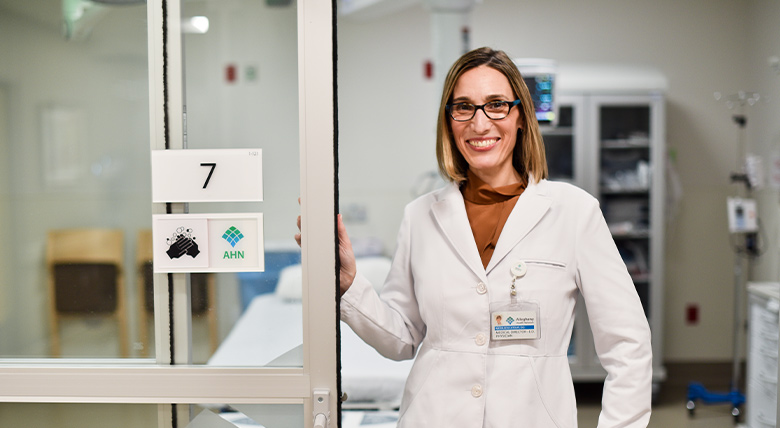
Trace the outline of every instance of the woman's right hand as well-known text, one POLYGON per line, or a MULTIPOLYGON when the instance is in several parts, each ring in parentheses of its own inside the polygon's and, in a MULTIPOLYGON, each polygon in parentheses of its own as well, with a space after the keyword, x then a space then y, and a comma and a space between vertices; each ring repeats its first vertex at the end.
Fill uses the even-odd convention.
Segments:
POLYGON ((349 289, 353 282, 356 274, 356 262, 350 239, 349 239, 346 228, 343 222, 341 214, 337 216, 339 247, 340 271, 340 291, 342 295, 349 289))
MULTIPOLYGON (((356 274, 356 262, 350 239, 349 239, 345 225, 343 223, 342 216, 339 214, 337 218, 339 246, 340 271, 339 278, 340 293, 342 295, 349 289, 353 282, 356 274)), ((299 246, 301 246, 301 216, 297 216, 297 226, 300 232, 295 235, 295 239, 299 246)), ((300 197, 299 202, 300 205, 300 197)))

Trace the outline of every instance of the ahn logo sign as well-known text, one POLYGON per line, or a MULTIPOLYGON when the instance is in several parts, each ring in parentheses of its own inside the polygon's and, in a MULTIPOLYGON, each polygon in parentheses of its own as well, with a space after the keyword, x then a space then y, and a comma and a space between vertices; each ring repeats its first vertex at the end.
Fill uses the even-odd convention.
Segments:
POLYGON ((258 272, 264 270, 263 232, 262 213, 243 214, 173 214, 155 215, 153 225, 155 240, 155 253, 154 264, 155 272, 258 272))
MULTIPOLYGON (((234 226, 232 226, 223 233, 222 238, 230 244, 232 248, 235 248, 239 241, 244 238, 244 236, 239 229, 234 226)), ((224 251, 222 259, 245 259, 245 250, 235 250, 233 251, 224 251)))

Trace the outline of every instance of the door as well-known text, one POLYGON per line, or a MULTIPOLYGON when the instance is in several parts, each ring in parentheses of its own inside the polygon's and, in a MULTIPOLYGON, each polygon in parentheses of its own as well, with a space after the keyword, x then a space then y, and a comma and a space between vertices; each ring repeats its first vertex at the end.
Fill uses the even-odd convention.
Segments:
MULTIPOLYGON (((1 180, 3 202, 11 206, 0 220, 13 257, 11 274, 3 275, 0 291, 15 303, 0 320, 2 331, 34 331, 34 340, 9 334, 2 342, 0 372, 0 425, 51 426, 150 426, 150 422, 162 427, 267 426, 337 426, 338 412, 336 305, 309 302, 336 302, 334 165, 333 4, 319 1, 278 2, 161 0, 144 2, 51 1, 42 15, 27 2, 0 1, 0 27, 9 33, 0 44, 4 57, 20 59, 0 67, 0 88, 9 87, 8 115, 10 148, 9 178, 1 180), (299 264, 290 293, 297 294, 298 303, 289 309, 265 298, 279 294, 251 288, 258 272, 150 273, 141 263, 152 215, 188 215, 263 214, 262 232, 267 271, 299 264), (263 202, 151 202, 149 150, 256 149, 263 151, 263 202), (119 230, 110 241, 120 254, 104 276, 118 279, 106 318, 92 311, 83 319, 73 312, 63 315, 62 294, 46 294, 48 285, 77 275, 47 265, 72 267, 74 260, 57 261, 57 254, 87 253, 47 242, 66 234, 48 232, 86 228, 119 230), (280 262, 278 255, 297 251, 281 241, 297 232, 295 216, 302 214, 303 244, 297 259, 280 262), (267 336, 239 336, 255 315, 269 314, 267 336), (15 47, 11 40, 45 44, 34 56, 15 47), (50 27, 71 10, 64 37, 50 27), (152 312, 147 313, 144 276, 151 277, 152 312), (205 291, 205 316, 198 319, 195 295, 205 291), (267 353, 265 359, 251 359, 256 353, 246 343, 267 353), (203 33, 202 18, 209 18, 210 33, 203 33), (250 357, 234 362, 219 355, 250 357), (50 332, 59 354, 51 355, 50 332), (101 36, 119 28, 129 32, 101 36)), ((83 304, 89 291, 64 302, 83 304)), ((218 164, 212 179, 223 171, 232 165, 218 164)), ((108 250, 93 252, 108 257, 108 250)))

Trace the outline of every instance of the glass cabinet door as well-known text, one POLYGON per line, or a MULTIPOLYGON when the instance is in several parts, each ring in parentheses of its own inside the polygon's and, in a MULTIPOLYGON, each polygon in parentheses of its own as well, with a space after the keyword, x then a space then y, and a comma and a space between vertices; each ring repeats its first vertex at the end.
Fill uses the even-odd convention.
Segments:
POLYGON ((632 277, 647 315, 649 315, 649 280, 652 267, 650 263, 651 214, 650 207, 652 168, 651 149, 651 108, 649 104, 624 105, 604 104, 599 107, 600 159, 600 175, 599 180, 602 208, 606 220, 614 239, 632 277))
MULTIPOLYGON (((598 193, 605 219, 633 281, 643 306, 652 331, 657 332, 662 331, 664 272, 663 262, 665 169, 664 99, 661 93, 650 93, 634 95, 593 96, 590 104, 595 117, 592 133, 598 159, 598 193)), ((663 360, 654 358, 653 380, 658 383, 666 378, 663 360)), ((662 355, 662 334, 653 334, 653 352, 657 355, 662 355)))
POLYGON ((563 94, 558 97, 559 103, 558 120, 555 126, 542 126, 541 130, 545 147, 549 177, 552 180, 569 182, 587 190, 593 194, 594 190, 590 184, 590 177, 593 173, 594 168, 590 161, 586 138, 586 131, 588 127, 585 116, 586 110, 583 96, 563 94))
POLYGON ((549 174, 550 179, 561 181, 574 182, 575 178, 575 141, 573 117, 573 106, 565 105, 560 107, 559 113, 560 117, 557 126, 542 129, 549 174))

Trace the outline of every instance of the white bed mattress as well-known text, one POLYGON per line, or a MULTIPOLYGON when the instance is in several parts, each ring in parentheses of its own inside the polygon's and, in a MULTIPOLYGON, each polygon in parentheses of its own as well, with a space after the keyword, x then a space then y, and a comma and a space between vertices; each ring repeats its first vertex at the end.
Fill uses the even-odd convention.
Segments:
MULTIPOLYGON (((289 298, 289 292, 282 287, 274 294, 256 296, 207 364, 217 366, 302 366, 302 306, 300 300, 289 298)), ((412 365, 412 360, 398 362, 386 359, 359 338, 343 321, 341 327, 342 389, 347 394, 348 400, 342 407, 347 408, 391 409, 399 407, 405 381, 412 365)))

